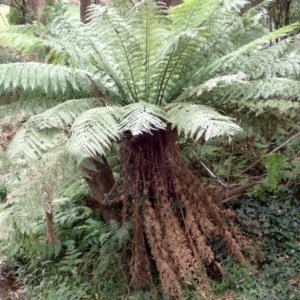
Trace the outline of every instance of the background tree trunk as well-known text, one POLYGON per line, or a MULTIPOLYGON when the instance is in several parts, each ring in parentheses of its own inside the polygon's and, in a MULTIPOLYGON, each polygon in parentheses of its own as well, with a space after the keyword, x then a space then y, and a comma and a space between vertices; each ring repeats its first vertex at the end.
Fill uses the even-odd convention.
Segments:
POLYGON ((37 21, 37 20, 43 23, 45 23, 45 17, 44 19, 41 15, 42 10, 45 8, 46 4, 45 0, 27 0, 27 6, 29 7, 31 11, 29 12, 30 18, 30 22, 37 21))
POLYGON ((89 7, 91 4, 91 0, 80 0, 80 18, 83 23, 87 23, 86 17, 88 5, 89 7))

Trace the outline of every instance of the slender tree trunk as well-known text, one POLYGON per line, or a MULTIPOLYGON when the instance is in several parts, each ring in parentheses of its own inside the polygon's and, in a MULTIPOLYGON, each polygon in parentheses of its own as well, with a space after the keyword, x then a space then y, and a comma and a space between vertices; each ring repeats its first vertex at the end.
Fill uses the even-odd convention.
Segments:
POLYGON ((87 9, 91 4, 91 0, 80 0, 80 18, 83 23, 87 23, 87 18, 86 20, 87 14, 87 9))
POLYGON ((44 0, 27 0, 27 4, 31 11, 30 14, 30 22, 37 21, 37 20, 43 23, 45 23, 45 18, 42 16, 41 15, 42 10, 44 9, 46 5, 46 1, 44 0))
POLYGON ((285 4, 284 13, 284 25, 286 26, 290 24, 290 10, 291 0, 287 0, 285 4))

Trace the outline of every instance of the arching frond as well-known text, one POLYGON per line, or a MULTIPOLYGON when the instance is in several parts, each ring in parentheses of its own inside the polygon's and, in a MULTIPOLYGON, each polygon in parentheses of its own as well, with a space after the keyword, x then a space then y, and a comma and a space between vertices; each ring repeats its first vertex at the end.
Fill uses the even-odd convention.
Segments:
POLYGON ((37 114, 42 113, 48 109, 60 103, 60 101, 56 100, 49 99, 45 97, 37 97, 31 96, 34 97, 27 101, 20 100, 11 104, 0 105, 0 125, 5 124, 10 124, 14 126, 29 119, 32 116, 37 114))
POLYGON ((27 63, 22 63, 0 64, 0 84, 4 89, 20 87, 27 89, 43 88, 46 93, 50 90, 55 92, 64 91, 69 87, 70 87, 76 90, 90 90, 91 83, 89 77, 94 79, 94 75, 84 70, 76 69, 72 70, 71 68, 64 66, 51 65, 42 63, 26 62, 27 63))
POLYGON ((232 68, 238 71, 244 72, 248 75, 250 79, 254 79, 276 77, 286 77, 292 75, 299 75, 299 66, 300 58, 299 54, 297 50, 298 46, 297 38, 289 38, 291 39, 286 39, 275 44, 270 47, 264 47, 247 55, 238 57, 232 64, 232 68))
MULTIPOLYGON (((200 89, 198 95, 199 99, 194 101, 197 103, 201 103, 218 108, 223 110, 227 108, 238 110, 242 110, 245 109, 250 112, 256 112, 257 114, 274 112, 287 112, 292 108, 299 108, 300 105, 298 95, 299 97, 300 89, 299 81, 285 78, 270 78, 268 79, 245 81, 234 81, 230 84, 220 84, 212 89, 200 89)), ((185 99, 196 98, 199 87, 185 91, 179 98, 185 99)))
POLYGON ((163 3, 150 1, 143 1, 132 9, 128 19, 128 23, 131 28, 130 30, 136 39, 138 43, 140 51, 135 54, 131 53, 132 59, 138 72, 142 76, 135 81, 138 83, 139 101, 153 102, 155 88, 157 85, 157 77, 149 75, 153 70, 153 66, 157 61, 156 53, 159 51, 164 44, 166 39, 170 32, 171 24, 170 20, 166 16, 164 6, 160 7, 163 3), (141 62, 143 62, 142 67, 141 62))
POLYGON ((33 125, 40 129, 53 128, 64 128, 71 125, 80 114, 88 110, 96 107, 103 106, 104 101, 99 98, 89 98, 85 99, 81 99, 69 100, 50 109, 41 114, 35 116, 32 120, 33 125))
POLYGON ((253 101, 263 99, 276 99, 297 100, 299 96, 300 90, 300 85, 299 81, 285 78, 269 78, 261 80, 251 81, 242 84, 236 83, 223 89, 222 87, 219 92, 220 96, 218 100, 222 102, 228 101, 237 103, 242 104, 247 101, 253 101), (276 89, 274 88, 276 85, 276 89))
POLYGON ((111 146, 112 142, 121 138, 121 132, 120 132, 117 120, 119 115, 119 108, 106 106, 107 107, 96 108, 89 110, 78 117, 71 128, 71 136, 67 144, 67 150, 69 154, 79 157, 81 159, 105 154, 105 150, 111 146))
POLYGON ((10 146, 7 154, 10 159, 15 161, 34 160, 40 158, 43 154, 60 146, 66 143, 66 136, 59 130, 53 129, 49 129, 41 131, 34 127, 31 123, 31 118, 18 132, 14 138, 10 146))
POLYGON ((197 140, 203 135, 204 135, 206 141, 210 139, 224 135, 231 137, 242 129, 239 126, 233 122, 233 119, 222 115, 207 106, 188 103, 181 103, 179 104, 169 104, 167 112, 168 117, 173 126, 177 128, 179 132, 184 134, 186 138, 187 137, 191 137, 197 140))
MULTIPOLYGON (((230 51, 229 53, 214 61, 206 68, 211 70, 208 72, 214 73, 218 68, 220 72, 227 72, 235 67, 235 71, 242 71, 239 67, 241 61, 244 62, 247 56, 251 56, 258 57, 264 55, 260 51, 263 49, 268 48, 269 42, 284 37, 286 37, 294 31, 299 25, 295 23, 281 28, 275 31, 269 33, 259 38, 255 39, 248 43, 239 47, 233 51, 230 51)), ((275 48, 274 54, 276 55, 276 52, 278 52, 278 47, 284 47, 284 42, 275 48)), ((271 56, 271 53, 267 54, 271 56)))
POLYGON ((186 0, 180 5, 174 7, 170 9, 171 17, 174 21, 174 27, 179 31, 193 29, 200 27, 206 24, 212 17, 217 10, 222 7, 223 2, 216 0, 207 0, 203 1, 193 0, 186 0))
POLYGON ((179 102, 188 100, 192 98, 199 97, 205 92, 210 92, 215 89, 226 86, 236 84, 234 83, 238 83, 241 85, 246 83, 247 78, 246 74, 242 72, 238 72, 237 74, 227 75, 210 79, 202 84, 198 86, 194 87, 190 89, 187 89, 180 95, 174 101, 179 102))
POLYGON ((119 126, 121 132, 130 131, 133 136, 138 135, 145 133, 151 133, 152 130, 165 129, 166 127, 166 121, 167 117, 164 111, 159 107, 155 105, 144 102, 140 102, 125 106, 121 111, 121 121, 119 126))
POLYGON ((262 99, 264 100, 249 101, 245 101, 240 105, 241 109, 246 109, 252 112, 255 112, 255 116, 258 116, 266 113, 267 112, 272 114, 273 113, 278 113, 276 112, 287 114, 288 112, 293 113, 299 110, 300 106, 299 102, 283 99, 262 99))

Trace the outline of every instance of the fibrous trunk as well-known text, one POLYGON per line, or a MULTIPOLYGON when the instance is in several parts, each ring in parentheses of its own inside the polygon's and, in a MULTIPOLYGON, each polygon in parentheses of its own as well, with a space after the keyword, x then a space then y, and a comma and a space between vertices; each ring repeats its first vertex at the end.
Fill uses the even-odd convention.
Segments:
POLYGON ((206 268, 213 272, 222 272, 215 258, 214 252, 207 242, 208 237, 219 236, 226 242, 228 251, 244 263, 247 264, 240 247, 222 217, 220 208, 216 205, 199 180, 191 171, 181 158, 179 148, 177 144, 177 132, 169 129, 130 138, 125 143, 122 155, 124 166, 121 176, 123 180, 123 206, 122 214, 123 218, 133 217, 133 245, 130 269, 133 285, 138 289, 151 277, 151 255, 155 263, 165 292, 180 299, 182 285, 187 284, 194 278, 203 289, 206 283, 206 268))

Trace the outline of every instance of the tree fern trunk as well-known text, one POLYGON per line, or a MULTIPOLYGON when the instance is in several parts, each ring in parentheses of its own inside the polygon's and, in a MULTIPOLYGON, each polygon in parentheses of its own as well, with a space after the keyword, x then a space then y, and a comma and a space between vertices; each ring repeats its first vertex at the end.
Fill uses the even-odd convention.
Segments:
POLYGON ((205 269, 217 276, 223 273, 215 257, 214 252, 207 242, 207 237, 221 236, 227 245, 228 251, 245 264, 248 265, 241 251, 241 247, 233 237, 233 233, 236 229, 225 225, 225 214, 213 200, 199 180, 191 171, 180 155, 180 151, 177 141, 177 132, 169 129, 167 130, 155 131, 151 134, 146 134, 126 140, 123 152, 123 161, 125 165, 121 174, 124 194, 122 215, 133 219, 133 242, 130 269, 133 285, 138 289, 151 277, 151 258, 154 259, 165 292, 172 296, 181 299, 181 287, 192 278, 199 282, 200 288, 205 288, 208 284, 205 269), (151 253, 146 249, 150 248, 151 253))

